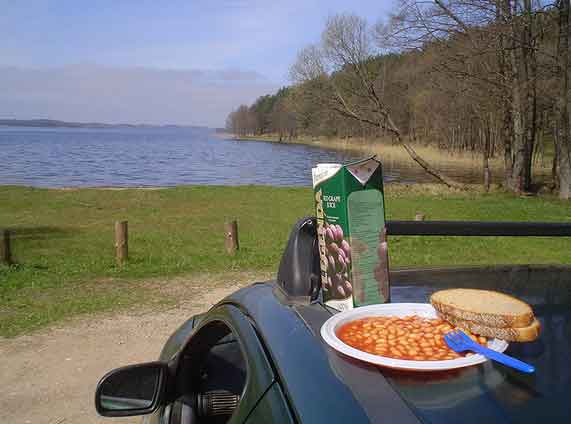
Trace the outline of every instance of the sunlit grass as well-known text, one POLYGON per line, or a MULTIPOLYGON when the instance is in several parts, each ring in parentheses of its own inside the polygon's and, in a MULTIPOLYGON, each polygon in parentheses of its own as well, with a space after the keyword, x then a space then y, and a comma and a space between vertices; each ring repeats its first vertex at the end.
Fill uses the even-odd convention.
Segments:
MULTIPOLYGON (((168 279, 174 276, 249 270, 275 272, 292 226, 298 218, 313 214, 312 191, 308 188, 283 188, 252 186, 228 187, 198 186, 151 190, 101 190, 97 189, 55 190, 18 187, 0 187, 0 226, 12 230, 15 267, 0 266, 0 335, 11 336, 57 322, 67 317, 158 301, 141 288, 140 280, 152 278, 168 279), (116 220, 129 220, 129 263, 123 267, 115 265, 113 225, 116 220), (236 256, 228 256, 224 250, 223 224, 227 218, 236 218, 239 223, 240 250, 236 256)), ((424 213, 427 219, 538 221, 571 221, 571 208, 569 204, 550 197, 517 198, 506 194, 451 191, 436 185, 395 186, 387 186, 386 208, 389 219, 412 219, 417 211, 424 213)), ((389 247, 392 266, 522 263, 571 263, 571 240, 562 238, 446 238, 391 237, 389 247)))

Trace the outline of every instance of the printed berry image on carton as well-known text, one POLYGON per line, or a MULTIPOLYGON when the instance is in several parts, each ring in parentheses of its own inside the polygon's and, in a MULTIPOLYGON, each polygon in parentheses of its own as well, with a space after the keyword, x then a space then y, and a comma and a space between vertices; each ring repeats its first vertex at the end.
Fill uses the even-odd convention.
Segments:
POLYGON ((327 277, 323 283, 332 298, 344 299, 351 295, 353 290, 349 275, 349 271, 351 263, 351 249, 349 243, 344 238, 343 228, 338 224, 332 224, 324 223, 327 264, 327 277))
POLYGON ((388 260, 385 227, 385 219, 381 163, 373 157, 346 165, 336 164, 318 164, 312 171, 318 231, 322 288, 326 304, 340 310, 368 304, 389 302, 388 260))

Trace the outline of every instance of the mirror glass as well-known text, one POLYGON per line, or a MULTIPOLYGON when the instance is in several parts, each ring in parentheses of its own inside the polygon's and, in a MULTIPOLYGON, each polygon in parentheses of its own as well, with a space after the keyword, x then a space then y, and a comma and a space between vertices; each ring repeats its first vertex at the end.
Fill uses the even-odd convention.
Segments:
POLYGON ((101 408, 108 411, 127 411, 138 410, 149 408, 152 404, 159 387, 161 368, 154 366, 141 366, 118 370, 110 375, 101 383, 101 387, 99 393, 99 400, 101 408))

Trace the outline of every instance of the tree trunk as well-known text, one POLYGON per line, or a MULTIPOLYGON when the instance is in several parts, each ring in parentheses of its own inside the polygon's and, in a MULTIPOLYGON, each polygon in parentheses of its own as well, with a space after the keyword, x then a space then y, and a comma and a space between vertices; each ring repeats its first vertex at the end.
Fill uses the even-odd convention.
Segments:
POLYGON ((442 183, 449 187, 456 188, 464 188, 464 185, 456 182, 446 177, 439 172, 421 157, 417 154, 413 147, 403 141, 399 134, 397 137, 397 139, 411 158, 429 174, 435 178, 442 183))
POLYGON ((409 144, 404 141, 400 129, 396 126, 389 113, 383 105, 381 100, 375 97, 375 101, 377 108, 378 119, 375 121, 360 115, 352 110, 339 91, 337 89, 335 94, 337 105, 333 107, 333 110, 345 117, 353 119, 359 122, 375 126, 379 128, 384 128, 396 138, 398 143, 402 146, 412 159, 428 173, 442 183, 449 187, 458 188, 464 188, 465 186, 443 175, 417 154, 414 148, 409 144))
POLYGON ((558 148, 559 150, 558 133, 556 124, 553 129, 554 139, 554 154, 552 162, 551 175, 552 175, 553 185, 554 189, 559 189, 559 176, 558 169, 559 155, 558 148))
POLYGON ((496 58, 498 66, 498 78, 503 94, 500 100, 500 108, 502 112, 502 124, 500 130, 500 136, 503 143, 504 151, 504 186, 511 189, 511 174, 513 166, 513 155, 512 151, 513 147, 514 133, 512 111, 512 101, 514 81, 514 77, 508 64, 507 55, 510 51, 510 45, 504 32, 510 24, 511 9, 509 0, 496 0, 496 23, 499 30, 498 43, 496 50, 496 58))
POLYGON ((556 138, 558 158, 559 196, 560 199, 568 200, 571 195, 571 143, 569 113, 569 37, 570 33, 569 28, 569 14, 570 4, 569 0, 559 0, 559 28, 558 51, 558 77, 559 86, 557 91, 558 95, 555 107, 556 120, 558 121, 556 138))
POLYGON ((491 176, 490 168, 489 166, 490 148, 492 133, 492 128, 491 130, 492 123, 491 116, 488 122, 488 128, 483 129, 482 132, 484 138, 483 159, 483 182, 485 191, 488 192, 490 188, 491 176))
POLYGON ((394 134, 397 140, 403 147, 410 157, 429 174, 434 177, 439 181, 449 187, 456 188, 464 188, 464 185, 448 178, 443 175, 417 154, 413 147, 408 144, 404 141, 398 128, 394 123, 391 117, 387 114, 386 118, 387 124, 386 128, 394 134))
POLYGON ((524 15, 522 33, 522 42, 523 82, 526 88, 525 115, 525 141, 523 179, 523 188, 527 191, 531 190, 532 180, 532 171, 533 153, 536 139, 537 119, 537 100, 536 96, 537 78, 537 64, 535 52, 534 33, 534 17, 532 7, 531 0, 524 0, 524 15))
POLYGON ((527 155, 526 152, 526 144, 524 136, 524 129, 522 119, 523 102, 521 90, 522 86, 521 82, 522 78, 519 68, 518 50, 516 39, 517 35, 515 17, 515 12, 510 12, 510 18, 509 27, 511 42, 510 41, 509 59, 510 73, 512 77, 511 92, 511 114, 513 134, 510 163, 505 166, 512 164, 507 173, 508 179, 505 183, 509 189, 516 193, 521 193, 524 188, 524 181, 527 155))
POLYGON ((558 174, 559 178, 559 198, 563 200, 569 200, 571 197, 571 161, 569 160, 570 154, 570 150, 568 147, 566 154, 561 154, 559 157, 559 164, 558 166, 559 170, 558 174))
MULTIPOLYGON (((507 186, 514 192, 519 193, 523 190, 524 172, 526 165, 526 147, 522 122, 522 113, 521 115, 522 106, 520 88, 517 83, 518 79, 514 77, 514 84, 512 88, 512 103, 511 107, 512 131, 512 145, 510 163, 512 169, 508 169, 508 177, 507 186)), ((518 67, 513 58, 514 63, 512 67, 518 67)), ((509 54, 515 56, 514 51, 509 54)))

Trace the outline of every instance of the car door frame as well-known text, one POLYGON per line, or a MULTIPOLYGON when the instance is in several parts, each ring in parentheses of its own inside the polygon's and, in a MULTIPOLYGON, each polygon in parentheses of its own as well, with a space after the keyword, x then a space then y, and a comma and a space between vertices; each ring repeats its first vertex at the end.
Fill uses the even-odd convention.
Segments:
MULTIPOLYGON (((228 422, 232 424, 244 422, 276 380, 273 368, 265 350, 262 341, 258 336, 252 321, 243 312, 237 304, 223 303, 215 306, 205 314, 201 315, 200 319, 169 362, 169 366, 175 381, 181 377, 176 375, 180 372, 182 359, 185 354, 192 352, 192 343, 202 331, 208 331, 208 327, 218 322, 226 326, 234 336, 240 348, 245 363, 246 379, 238 407, 228 422)), ((144 422, 151 424, 170 424, 170 412, 180 393, 177 393, 171 401, 164 405, 144 422)))

